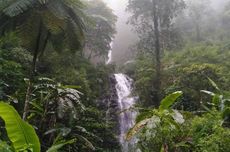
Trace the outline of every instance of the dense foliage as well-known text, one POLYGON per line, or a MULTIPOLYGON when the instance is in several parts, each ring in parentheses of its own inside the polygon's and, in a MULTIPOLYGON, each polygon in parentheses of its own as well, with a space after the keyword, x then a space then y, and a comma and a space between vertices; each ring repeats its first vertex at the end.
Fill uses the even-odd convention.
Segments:
MULTIPOLYGON (((95 3, 84 1, 74 0, 58 1, 42 1, 30 0, 14 1, 9 0, 0 2, 0 78, 0 99, 5 101, 13 105, 21 116, 34 127, 41 143, 41 151, 53 152, 58 150, 65 151, 106 151, 120 148, 114 135, 110 130, 114 125, 105 119, 106 111, 101 105, 101 101, 108 95, 109 80, 108 79, 110 73, 113 73, 113 66, 104 66, 105 56, 110 48, 111 41, 115 32, 115 25, 116 17, 112 12, 103 2, 99 0, 95 3), (88 58, 85 46, 90 46, 90 52, 103 58, 98 65, 92 63, 90 59, 95 59, 95 56, 88 58), (94 33, 98 34, 92 37, 94 33)), ((2 149, 10 151, 18 151, 14 146, 14 142, 3 128, 0 137, 2 149)), ((7 131, 7 123, 11 118, 0 116, 5 121, 7 131)), ((30 145, 24 145, 25 149, 31 149, 30 145)), ((4 126, 4 121, 1 121, 1 126, 4 126)), ((20 133, 15 132, 19 138, 20 133)))
POLYGON ((126 135, 127 141, 137 136, 136 149, 146 152, 228 152, 230 148, 230 59, 230 1, 226 0, 223 6, 216 9, 212 6, 209 0, 128 0, 127 11, 130 15, 127 23, 132 26, 139 39, 131 48, 133 60, 118 68, 112 64, 106 64, 111 45, 116 33, 116 25, 117 17, 103 0, 0 0, 0 151, 7 152, 59 152, 88 152, 92 151, 101 152, 120 152, 122 144, 118 142, 119 122, 114 120, 123 112, 118 110, 116 103, 106 103, 110 100, 116 101, 116 83, 111 77, 115 71, 121 70, 133 79, 133 94, 138 97, 138 104, 126 110, 137 110, 138 114, 135 124, 126 135), (108 110, 115 111, 113 119, 109 119, 108 110), (111 104, 113 109, 108 109, 111 104))
POLYGON ((139 140, 137 146, 142 151, 150 152, 154 151, 158 152, 189 151, 201 152, 208 151, 218 152, 223 151, 229 151, 229 87, 229 79, 230 75, 229 70, 229 29, 226 29, 229 25, 226 19, 229 2, 226 2, 226 6, 221 9, 215 10, 209 0, 197 1, 185 1, 186 7, 183 7, 183 2, 176 1, 166 2, 168 1, 146 0, 143 2, 132 0, 129 1, 128 9, 133 15, 130 19, 129 23, 133 25, 138 34, 140 39, 133 49, 136 53, 136 59, 123 67, 123 71, 134 78, 135 86, 135 91, 139 98, 138 109, 140 113, 136 120, 136 124, 130 131, 126 137, 129 139, 136 134, 139 140), (156 85, 160 85, 158 91, 161 99, 165 96, 176 91, 182 91, 183 93, 169 109, 162 110, 156 99, 156 85), (167 17, 163 10, 167 7, 167 11, 171 16, 166 19, 174 21, 168 26, 164 27, 164 18, 158 22, 160 30, 154 27, 154 10, 151 5, 159 3, 158 5, 160 14, 162 13, 167 17), (160 51, 161 71, 160 82, 156 83, 158 75, 157 63, 156 44, 157 37, 156 30, 160 31, 159 44, 160 42, 160 51), (170 12, 170 8, 174 10, 176 15, 170 12), (170 3, 174 3, 173 7, 169 7, 170 3), (216 83, 224 90, 220 90, 216 83), (171 40, 171 44, 166 40, 171 40))
MULTIPOLYGON (((225 125, 229 125, 229 121, 227 120, 229 117, 229 99, 227 99, 221 95, 217 94, 207 91, 203 90, 202 92, 212 95, 212 101, 207 104, 202 104, 202 112, 198 115, 194 115, 193 113, 174 109, 173 103, 182 95, 182 92, 175 92, 171 94, 162 100, 159 109, 146 109, 142 110, 141 114, 137 117, 136 121, 136 125, 131 129, 127 135, 127 139, 129 140, 135 135, 137 135, 139 140, 138 143, 138 148, 142 151, 150 152, 151 151, 155 151, 157 152, 162 151, 166 152, 171 151, 181 151, 186 152, 193 151, 198 152, 202 151, 224 152, 229 150, 229 142, 230 129, 225 125)), ((211 84, 219 91, 217 85, 210 79, 211 84)))

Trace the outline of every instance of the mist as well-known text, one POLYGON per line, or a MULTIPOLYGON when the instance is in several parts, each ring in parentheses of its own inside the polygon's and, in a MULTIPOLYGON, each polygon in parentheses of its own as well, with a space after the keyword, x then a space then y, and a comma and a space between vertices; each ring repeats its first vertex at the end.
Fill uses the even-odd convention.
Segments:
MULTIPOLYGON (((105 3, 112 9, 113 9, 114 13, 118 18, 118 20, 116 24, 116 30, 117 32, 113 41, 112 61, 116 63, 117 64, 121 64, 131 59, 134 52, 131 51, 131 49, 136 43, 138 39, 137 33, 134 31, 132 26, 127 24, 130 15, 127 11, 128 0, 104 0, 105 3)), ((226 3, 230 1, 228 0, 207 0, 211 3, 209 3, 215 11, 219 12, 220 11, 224 8, 226 3)), ((185 0, 186 4, 188 4, 191 2, 195 2, 196 0, 189 0, 185 0)), ((201 0, 197 0, 198 1, 200 1, 201 0)))
POLYGON ((228 1, 229 3, 229 0, 211 0, 212 6, 212 7, 217 10, 224 9, 222 8, 226 6, 225 5, 228 1))
POLYGON ((128 19, 130 16, 130 15, 126 10, 126 8, 128 4, 128 0, 104 0, 107 4, 109 7, 113 9, 114 13, 118 18, 116 25, 116 30, 117 32, 113 41, 112 52, 112 62, 114 62, 118 64, 121 64, 125 62, 129 59, 130 59, 130 54, 132 54, 130 51, 130 47, 135 44, 137 40, 137 36, 133 30, 132 31, 132 26, 127 24, 128 19))

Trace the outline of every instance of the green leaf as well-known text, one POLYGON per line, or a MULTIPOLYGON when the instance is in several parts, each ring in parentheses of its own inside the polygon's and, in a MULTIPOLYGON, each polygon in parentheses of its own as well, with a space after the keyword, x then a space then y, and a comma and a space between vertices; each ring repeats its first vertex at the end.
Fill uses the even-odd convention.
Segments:
POLYGON ((211 96, 215 96, 216 94, 212 92, 205 90, 201 90, 201 92, 207 94, 211 96))
POLYGON ((83 141, 85 146, 91 149, 91 150, 95 151, 95 148, 91 142, 86 138, 81 135, 77 134, 73 134, 77 137, 78 137, 78 139, 83 141))
POLYGON ((164 145, 162 145, 160 152, 165 152, 164 149, 164 145))
POLYGON ((17 152, 27 149, 31 149, 34 152, 40 152, 40 143, 35 131, 33 127, 21 119, 19 115, 15 109, 11 106, 10 105, 3 102, 0 102, 0 117, 4 120, 5 124, 6 131, 9 138, 12 143, 15 150, 17 152))
POLYGON ((187 144, 188 143, 183 141, 181 142, 176 144, 175 147, 187 147, 188 149, 189 145, 187 144))
POLYGON ((230 116, 230 107, 226 107, 228 108, 225 108, 222 114, 222 118, 224 118, 224 119, 230 116))
POLYGON ((161 102, 161 104, 159 108, 160 112, 162 110, 168 109, 180 96, 184 93, 182 91, 178 91, 176 92, 175 92, 171 94, 164 98, 161 102))
POLYGON ((59 149, 68 144, 72 144, 72 143, 76 142, 76 139, 72 139, 72 140, 65 141, 55 144, 46 151, 47 152, 57 152, 59 149))
POLYGON ((143 120, 150 118, 154 115, 154 111, 152 110, 147 110, 149 111, 145 111, 139 114, 136 118, 136 123, 138 123, 143 120))
POLYGON ((30 104, 40 112, 43 112, 44 114, 44 111, 42 107, 36 103, 34 102, 29 102, 29 104, 30 104))
POLYGON ((211 113, 212 113, 212 110, 203 104, 201 104, 201 108, 202 107, 207 111, 211 113))
POLYGON ((215 105, 219 105, 222 100, 223 96, 222 95, 216 94, 212 92, 205 90, 201 90, 201 92, 209 95, 212 96, 212 103, 215 105))
POLYGON ((217 85, 212 79, 208 77, 208 81, 209 80, 211 84, 216 90, 221 91, 217 85))
POLYGON ((213 96, 212 101, 213 104, 218 105, 220 104, 221 100, 221 96, 216 94, 217 95, 213 96))
POLYGON ((73 89, 81 89, 81 86, 73 85, 64 85, 66 86, 61 86, 66 89, 70 88, 73 89))
POLYGON ((5 142, 4 142, 0 140, 0 152, 13 152, 12 147, 5 142))
POLYGON ((143 128, 144 128, 151 119, 150 118, 146 118, 148 119, 145 119, 141 121, 136 124, 135 125, 134 127, 130 129, 126 136, 126 140, 130 140, 143 128))

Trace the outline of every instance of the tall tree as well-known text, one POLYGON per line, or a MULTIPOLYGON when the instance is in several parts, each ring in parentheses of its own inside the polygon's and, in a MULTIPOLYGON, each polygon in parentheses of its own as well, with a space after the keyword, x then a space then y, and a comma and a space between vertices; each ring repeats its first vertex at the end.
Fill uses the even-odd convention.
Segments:
POLYGON ((155 62, 155 68, 156 72, 154 84, 154 104, 158 107, 160 100, 161 78, 161 57, 166 40, 165 37, 169 37, 168 36, 173 25, 173 20, 180 10, 181 11, 185 6, 184 0, 141 0, 143 1, 137 0, 129 0, 129 4, 127 10, 133 14, 129 20, 129 23, 134 26, 135 29, 139 36, 140 40, 141 48, 145 51, 149 52, 153 55, 153 59, 155 62))
POLYGON ((90 22, 90 25, 87 25, 86 39, 85 48, 85 53, 88 57, 88 58, 97 63, 99 62, 103 62, 104 63, 107 58, 108 54, 108 52, 111 48, 110 44, 116 31, 115 29, 115 25, 117 17, 113 13, 112 9, 111 9, 101 0, 93 0, 89 1, 87 7, 86 12, 90 18, 92 22, 90 22))
POLYGON ((207 16, 211 11, 210 0, 194 0, 188 3, 188 5, 189 16, 190 16, 195 28, 196 34, 196 41, 198 42, 202 40, 202 33, 201 35, 202 28, 201 30, 202 21, 206 15, 207 16))
POLYGON ((230 0, 227 4, 226 2, 226 5, 222 13, 223 14, 222 19, 222 26, 223 28, 221 29, 224 29, 224 33, 223 36, 224 34, 227 38, 228 40, 230 31, 229 28, 230 30, 230 0))

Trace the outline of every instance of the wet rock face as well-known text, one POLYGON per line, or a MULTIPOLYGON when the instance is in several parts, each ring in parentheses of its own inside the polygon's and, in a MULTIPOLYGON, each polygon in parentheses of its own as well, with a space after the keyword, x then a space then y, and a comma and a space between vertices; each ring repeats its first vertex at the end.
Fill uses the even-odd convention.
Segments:
POLYGON ((119 113, 118 114, 119 110, 119 106, 117 102, 118 98, 118 96, 116 90, 116 83, 117 83, 114 75, 111 75, 109 79, 110 81, 110 89, 109 93, 110 92, 107 102, 107 120, 114 123, 114 125, 113 130, 116 135, 119 135, 120 131, 119 130, 119 115, 118 117, 119 113))

